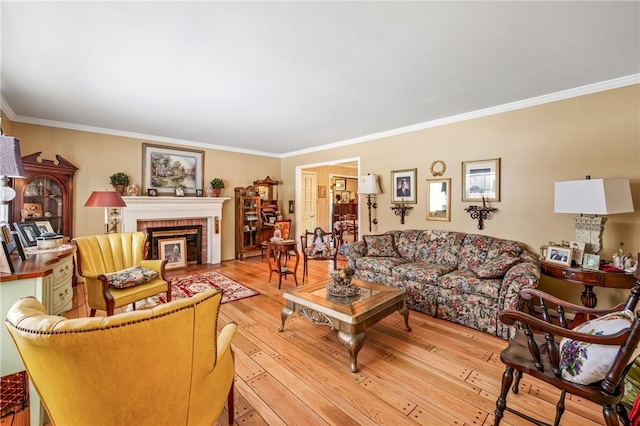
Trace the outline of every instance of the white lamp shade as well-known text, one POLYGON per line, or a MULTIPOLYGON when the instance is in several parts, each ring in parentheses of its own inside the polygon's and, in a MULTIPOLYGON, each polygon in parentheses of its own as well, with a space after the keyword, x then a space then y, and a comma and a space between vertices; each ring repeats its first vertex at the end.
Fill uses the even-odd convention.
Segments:
POLYGON ((634 212, 629 179, 591 179, 574 181, 556 182, 554 194, 554 213, 589 214, 598 214, 602 215, 634 212))
POLYGON ((367 174, 369 175, 364 175, 359 177, 358 194, 368 194, 375 195, 381 193, 377 182, 376 175, 367 174))

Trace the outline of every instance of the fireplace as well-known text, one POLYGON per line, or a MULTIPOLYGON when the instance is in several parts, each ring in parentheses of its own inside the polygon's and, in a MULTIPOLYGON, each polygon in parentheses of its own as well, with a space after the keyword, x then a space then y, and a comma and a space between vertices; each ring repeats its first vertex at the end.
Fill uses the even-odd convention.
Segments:
POLYGON ((159 259, 159 251, 158 242, 162 240, 181 238, 185 238, 186 244, 187 264, 202 264, 202 225, 186 225, 184 226, 177 226, 157 227, 153 228, 147 227, 146 231, 148 235, 149 244, 147 256, 148 259, 159 259))
POLYGON ((153 228, 191 226, 202 226, 201 237, 201 263, 217 264, 221 262, 222 203, 230 198, 222 197, 180 197, 162 196, 158 197, 138 196, 123 196, 127 206, 121 210, 123 232, 131 232, 153 228))

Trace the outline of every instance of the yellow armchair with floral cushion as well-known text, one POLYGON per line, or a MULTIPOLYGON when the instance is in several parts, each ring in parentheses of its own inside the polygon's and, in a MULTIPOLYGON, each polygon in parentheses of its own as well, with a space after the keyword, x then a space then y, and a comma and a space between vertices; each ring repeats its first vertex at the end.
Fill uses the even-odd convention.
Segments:
POLYGON ((5 323, 17 347, 31 381, 40 397, 54 425, 212 425, 220 416, 227 401, 229 424, 233 424, 233 396, 234 362, 231 344, 237 325, 229 322, 217 335, 217 325, 221 294, 219 290, 208 290, 189 298, 177 300, 149 309, 127 312, 107 317, 69 319, 47 315, 45 307, 35 298, 22 298, 9 309, 5 323))
POLYGON ((113 315, 115 309, 133 303, 135 308, 135 302, 165 292, 167 301, 171 301, 171 288, 165 274, 165 260, 144 260, 144 253, 146 237, 145 232, 127 232, 123 233, 77 237, 71 242, 77 246, 77 256, 78 272, 84 279, 88 297, 88 304, 90 308, 90 316, 95 316, 97 310, 105 310, 108 316, 113 315))

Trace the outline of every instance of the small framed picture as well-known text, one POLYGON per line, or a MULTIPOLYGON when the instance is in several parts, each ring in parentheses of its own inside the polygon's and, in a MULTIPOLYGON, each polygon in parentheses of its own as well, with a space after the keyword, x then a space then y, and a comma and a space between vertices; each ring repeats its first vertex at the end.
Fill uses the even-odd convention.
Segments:
POLYGON ((7 250, 6 244, 3 240, 1 243, 2 247, 0 250, 0 273, 5 273, 10 274, 15 271, 11 258, 7 250))
POLYGON ((572 263, 578 266, 582 265, 583 258, 585 247, 585 242, 579 241, 570 241, 570 247, 572 250, 572 263))
POLYGON ((157 196, 157 190, 152 188, 151 188, 147 190, 147 192, 148 196, 153 197, 157 196))
POLYGON ((36 239, 40 234, 39 230, 35 223, 36 222, 14 222, 14 226, 20 237, 22 241, 24 246, 30 247, 38 245, 36 239))
POLYGON ((203 190, 201 189, 196 189, 196 197, 203 197, 203 190))
POLYGON ((294 214, 295 210, 295 205, 294 200, 289 200, 288 205, 289 203, 288 209, 288 213, 293 214, 294 214))
POLYGON ((335 182, 335 190, 338 191, 342 191, 346 189, 346 179, 336 179, 335 182))
POLYGON ((600 257, 599 255, 584 253, 583 258, 582 266, 584 269, 595 270, 599 270, 600 262, 600 257))
POLYGON ((545 260, 552 263, 555 263, 567 266, 571 266, 571 258, 572 252, 571 248, 567 247, 549 246, 547 249, 547 256, 545 260))
POLYGON ((181 187, 176 187, 175 190, 175 196, 178 197, 182 197, 186 194, 184 194, 184 189, 181 187))
POLYGON ((326 185, 318 185, 318 195, 317 193, 318 198, 326 198, 326 193, 327 189, 326 185))
POLYGON ((50 233, 55 233, 51 224, 49 221, 36 221, 34 222, 38 229, 41 235, 42 234, 47 232, 50 233))
POLYGON ((413 204, 417 203, 416 181, 417 169, 410 169, 406 170, 391 171, 391 178, 392 192, 391 190, 392 203, 404 203, 413 204))
POLYGON ((13 235, 8 225, 1 225, 0 228, 0 238, 6 243, 8 252, 10 254, 13 252, 16 247, 16 243, 13 235))
POLYGON ((341 194, 342 202, 344 203, 348 203, 350 199, 350 195, 351 195, 350 191, 342 191, 341 194))
POLYGON ((13 231, 11 233, 13 237, 14 241, 16 245, 16 249, 22 261, 27 259, 24 249, 17 232, 13 231))
POLYGON ((186 238, 174 238, 170 239, 163 239, 158 241, 158 247, 159 259, 166 260, 166 269, 183 268, 187 266, 186 238))

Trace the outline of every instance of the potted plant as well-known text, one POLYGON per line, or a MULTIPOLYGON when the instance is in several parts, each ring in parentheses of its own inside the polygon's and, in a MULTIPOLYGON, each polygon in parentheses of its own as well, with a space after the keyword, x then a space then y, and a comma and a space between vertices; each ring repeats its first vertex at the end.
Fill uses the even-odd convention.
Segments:
POLYGON ((130 179, 128 175, 122 172, 118 172, 110 176, 110 183, 118 193, 122 194, 124 192, 124 188, 129 185, 130 179))
POLYGON ((215 178, 210 181, 210 183, 212 190, 213 196, 218 197, 221 195, 221 192, 224 187, 224 183, 222 179, 218 178, 215 178))

